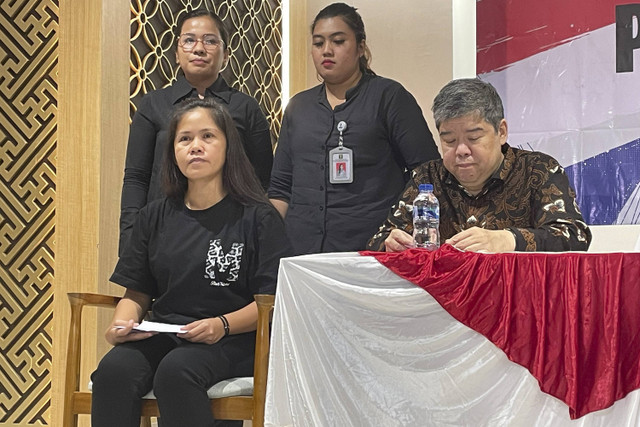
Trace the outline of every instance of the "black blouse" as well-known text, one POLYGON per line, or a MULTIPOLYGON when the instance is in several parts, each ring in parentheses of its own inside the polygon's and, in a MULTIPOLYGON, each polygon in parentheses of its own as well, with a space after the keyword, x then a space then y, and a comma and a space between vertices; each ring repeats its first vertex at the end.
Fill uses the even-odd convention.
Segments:
POLYGON ((421 110, 413 96, 400 83, 378 76, 364 75, 356 86, 347 91, 345 102, 332 109, 327 100, 324 84, 295 95, 287 106, 276 152, 269 191, 269 198, 286 201, 289 205, 285 223, 296 254, 364 250, 367 241, 383 221, 389 208, 406 185, 405 172, 426 161, 440 157, 421 110), (339 132, 336 127, 342 120, 348 125, 343 134, 344 146, 353 150, 353 182, 348 184, 330 184, 329 150, 338 146, 339 132))

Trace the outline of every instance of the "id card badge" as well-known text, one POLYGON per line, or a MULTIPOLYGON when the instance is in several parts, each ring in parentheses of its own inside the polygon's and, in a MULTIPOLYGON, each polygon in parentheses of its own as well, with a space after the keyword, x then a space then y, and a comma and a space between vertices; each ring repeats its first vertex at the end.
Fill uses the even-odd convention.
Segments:
POLYGON ((345 184, 353 182, 353 154, 352 150, 343 146, 339 146, 329 151, 329 171, 330 169, 329 180, 331 184, 345 184))

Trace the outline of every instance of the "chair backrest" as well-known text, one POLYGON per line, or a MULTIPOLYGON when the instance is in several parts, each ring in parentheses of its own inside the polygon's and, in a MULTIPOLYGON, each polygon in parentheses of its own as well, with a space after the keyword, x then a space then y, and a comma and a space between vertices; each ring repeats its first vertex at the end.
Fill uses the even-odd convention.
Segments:
MULTIPOLYGON (((274 304, 274 295, 262 295, 254 295, 258 308, 258 319, 256 335, 256 347, 254 359, 254 388, 252 396, 236 396, 211 399, 211 407, 216 419, 243 420, 252 420, 253 427, 262 427, 264 422, 264 415, 268 366, 269 344, 270 335, 269 330, 270 319, 274 304)), ((71 317, 67 348, 67 355, 64 392, 63 427, 76 427, 78 422, 78 414, 91 414, 91 391, 80 391, 81 331, 82 314, 84 306, 105 307, 115 307, 120 299, 114 296, 86 293, 69 293, 68 297, 71 305, 71 317)), ((148 417, 157 417, 159 413, 156 401, 144 399, 142 406, 142 417, 146 419, 145 425, 150 425, 148 417)))

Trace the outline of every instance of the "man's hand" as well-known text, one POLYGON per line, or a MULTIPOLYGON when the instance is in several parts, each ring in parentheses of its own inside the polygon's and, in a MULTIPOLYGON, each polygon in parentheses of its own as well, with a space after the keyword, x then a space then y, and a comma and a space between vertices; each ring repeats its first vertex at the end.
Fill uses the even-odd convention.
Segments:
POLYGON ((477 227, 473 227, 456 234, 445 242, 453 246, 458 249, 462 250, 478 252, 487 252, 496 253, 514 251, 516 243, 514 235, 508 230, 487 230, 477 227))
POLYGON ((409 248, 416 247, 412 236, 402 230, 398 229, 393 229, 385 240, 384 243, 386 252, 401 252, 409 248))

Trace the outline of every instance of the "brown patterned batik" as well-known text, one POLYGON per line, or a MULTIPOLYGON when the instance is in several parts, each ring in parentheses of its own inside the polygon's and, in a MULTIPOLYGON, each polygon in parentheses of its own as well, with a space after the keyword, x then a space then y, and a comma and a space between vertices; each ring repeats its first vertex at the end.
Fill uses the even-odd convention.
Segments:
POLYGON ((554 251, 587 250, 592 237, 575 202, 575 194, 564 171, 555 159, 545 154, 517 149, 503 144, 504 160, 499 168, 487 182, 480 193, 474 196, 468 193, 444 167, 442 160, 430 161, 413 170, 413 176, 377 234, 368 242, 368 250, 384 250, 384 241, 392 229, 398 228, 412 234, 412 220, 411 203, 418 193, 418 184, 431 183, 440 203, 440 230, 442 242, 461 231, 475 226, 490 230, 510 229, 516 238, 516 251, 554 251))

